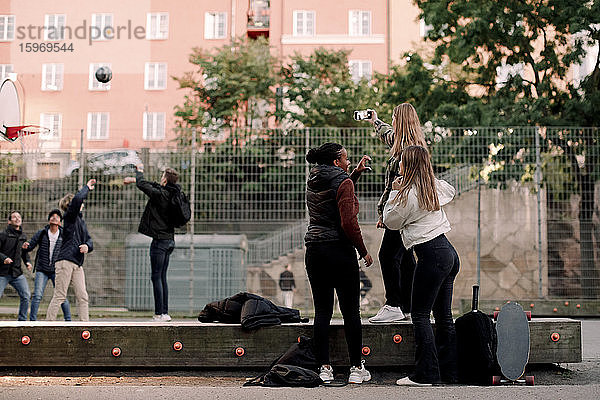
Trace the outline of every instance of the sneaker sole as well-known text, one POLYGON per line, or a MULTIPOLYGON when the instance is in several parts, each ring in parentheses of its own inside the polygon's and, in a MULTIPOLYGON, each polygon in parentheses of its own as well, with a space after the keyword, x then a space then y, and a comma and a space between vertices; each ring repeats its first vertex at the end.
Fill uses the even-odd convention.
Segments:
POLYGON ((401 318, 401 319, 383 320, 373 320, 369 319, 368 321, 371 323, 385 323, 400 322, 408 320, 405 318, 401 318))
POLYGON ((368 376, 361 379, 362 380, 357 380, 349 379, 348 382, 350 384, 360 384, 364 382, 367 382, 371 380, 371 375, 369 374, 368 376))

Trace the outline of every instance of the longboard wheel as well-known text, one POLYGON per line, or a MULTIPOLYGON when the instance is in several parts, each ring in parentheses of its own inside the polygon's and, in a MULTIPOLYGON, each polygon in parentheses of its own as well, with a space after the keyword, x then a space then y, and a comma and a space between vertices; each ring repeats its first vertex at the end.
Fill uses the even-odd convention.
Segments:
POLYGON ((531 311, 525 311, 526 317, 527 315, 527 320, 530 321, 531 321, 531 311))
POLYGON ((526 385, 530 386, 534 386, 534 376, 527 376, 525 377, 526 385))
POLYGON ((496 320, 497 320, 497 319, 499 312, 500 311, 494 311, 493 315, 493 319, 496 320))
POLYGON ((501 381, 501 377, 499 376, 493 376, 492 379, 492 385, 499 385, 501 381))

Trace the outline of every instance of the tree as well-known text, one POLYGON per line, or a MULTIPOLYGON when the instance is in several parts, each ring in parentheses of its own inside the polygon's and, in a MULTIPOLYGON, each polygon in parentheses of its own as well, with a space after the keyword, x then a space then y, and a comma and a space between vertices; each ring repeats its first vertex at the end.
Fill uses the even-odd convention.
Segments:
POLYGON ((278 117, 291 123, 295 121, 307 127, 341 127, 364 126, 364 124, 353 120, 353 111, 372 106, 375 102, 377 94, 365 78, 356 84, 352 79, 348 65, 348 50, 337 51, 318 48, 307 58, 297 53, 291 59, 289 63, 281 68, 284 101, 288 104, 284 110, 278 111, 278 117))
POLYGON ((251 126, 254 119, 267 117, 274 102, 273 88, 277 82, 275 71, 276 58, 271 55, 268 43, 263 37, 256 40, 244 39, 237 39, 232 43, 208 52, 201 48, 194 48, 189 61, 198 67, 197 72, 189 72, 180 77, 175 77, 181 88, 192 90, 185 96, 183 105, 176 106, 175 116, 179 117, 178 126, 183 129, 193 127, 204 127, 217 128, 223 125, 233 127, 251 126))
MULTIPOLYGON (((493 115, 486 122, 492 124, 562 125, 567 124, 599 126, 600 116, 597 112, 600 105, 600 54, 596 60, 594 70, 579 86, 574 82, 567 82, 569 68, 582 60, 590 47, 600 42, 600 1, 558 0, 415 0, 421 11, 421 16, 431 28, 426 38, 436 43, 434 63, 450 62, 460 64, 464 73, 462 82, 476 87, 482 94, 479 99, 483 115, 493 115)), ((594 181, 600 178, 597 166, 598 142, 598 130, 547 129, 542 136, 544 150, 564 155, 577 186, 576 193, 580 195, 579 213, 582 283, 583 294, 587 297, 598 297, 598 288, 594 285, 598 280, 593 257, 592 222, 594 199, 594 181)), ((515 137, 515 149, 523 148, 524 138, 515 137)), ((507 152, 505 147, 497 153, 500 158, 507 152)))

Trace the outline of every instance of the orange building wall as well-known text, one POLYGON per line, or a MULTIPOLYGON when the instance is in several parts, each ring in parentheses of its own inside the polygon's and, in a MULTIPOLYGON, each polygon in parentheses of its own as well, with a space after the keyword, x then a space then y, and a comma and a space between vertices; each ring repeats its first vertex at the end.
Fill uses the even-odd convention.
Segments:
MULTIPOLYGON (((66 14, 66 25, 73 29, 86 21, 88 28, 91 23, 92 13, 112 13, 115 27, 131 25, 146 28, 146 12, 169 12, 169 35, 167 40, 153 40, 129 38, 126 30, 121 30, 121 38, 105 41, 94 41, 90 44, 87 39, 65 38, 64 43, 73 43, 74 52, 47 52, 27 53, 21 51, 20 45, 27 42, 43 43, 43 39, 24 38, 0 43, 0 63, 13 63, 24 105, 24 122, 39 124, 40 113, 55 112, 62 114, 62 133, 59 141, 41 142, 40 147, 49 151, 60 150, 74 153, 79 150, 80 129, 87 130, 87 112, 110 112, 109 138, 105 140, 89 140, 85 136, 83 145, 86 150, 97 151, 124 147, 160 149, 172 144, 175 106, 182 103, 185 93, 174 80, 168 78, 166 90, 144 90, 144 67, 146 62, 167 62, 167 77, 180 76, 185 72, 195 70, 188 60, 193 47, 212 49, 230 42, 232 36, 246 36, 249 0, 135 0, 129 1, 105 0, 101 2, 56 0, 51 2, 38 0, 7 0, 0 2, 0 14, 12 14, 16 16, 16 26, 43 26, 45 14, 66 14), (110 62, 113 73, 110 91, 89 91, 88 86, 88 69, 91 62, 110 62), (143 140, 143 115, 145 111, 166 113, 166 139, 159 141, 143 140), (227 33, 225 39, 204 40, 204 14, 208 11, 222 11, 227 13, 227 33), (64 63, 64 83, 62 91, 41 91, 42 68, 43 63, 64 63)), ((390 49, 395 53, 419 40, 418 21, 411 21, 409 15, 415 14, 413 4, 408 0, 377 0, 366 2, 362 0, 343 0, 332 2, 313 0, 271 0, 269 38, 274 54, 284 59, 297 52, 308 56, 316 47, 352 50, 350 59, 372 60, 373 71, 387 72, 390 49), (293 37, 293 10, 316 10, 316 31, 314 37, 301 40, 293 37), (349 37, 348 10, 371 10, 371 35, 366 38, 349 37), (403 20, 402 25, 414 24, 412 31, 399 34, 395 26, 388 33, 388 17, 393 21, 403 20), (322 39, 332 43, 318 43, 322 39), (390 11, 402 17, 391 16, 390 11)), ((12 145, 1 143, 0 150, 10 149, 12 145)))

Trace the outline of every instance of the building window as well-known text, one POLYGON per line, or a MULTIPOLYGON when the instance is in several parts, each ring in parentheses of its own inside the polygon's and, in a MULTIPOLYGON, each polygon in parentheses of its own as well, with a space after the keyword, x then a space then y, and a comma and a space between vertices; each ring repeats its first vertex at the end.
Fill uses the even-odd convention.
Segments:
POLYGON ((429 24, 426 24, 425 20, 424 19, 420 19, 420 36, 423 38, 425 38, 429 32, 433 29, 433 26, 429 24))
POLYGON ((90 29, 91 33, 90 34, 92 40, 108 40, 114 38, 113 18, 113 14, 103 13, 105 14, 92 14, 92 23, 90 29))
POLYGON ((41 113, 40 116, 40 125, 41 127, 49 129, 49 131, 40 133, 40 139, 45 140, 54 140, 59 139, 61 134, 62 120, 62 115, 59 113, 41 113))
POLYGON ((88 112, 87 136, 88 140, 97 140, 108 139, 109 135, 109 112, 88 112))
POLYGON ((495 69, 497 74, 496 79, 496 84, 498 88, 505 86, 509 79, 518 75, 523 79, 524 71, 524 63, 511 64, 507 64, 503 61, 502 64, 495 69))
POLYGON ((372 62, 369 60, 349 60, 349 66, 351 75, 354 82, 358 82, 364 78, 370 81, 372 74, 372 62))
POLYGON ((145 90, 161 90, 166 89, 167 83, 167 63, 145 63, 145 90))
POLYGON ((44 40, 51 41, 55 41, 64 40, 65 38, 66 15, 62 14, 45 14, 44 36, 44 40))
POLYGON ((89 90, 108 91, 111 87, 111 81, 104 83, 98 81, 95 76, 96 72, 100 67, 105 66, 111 68, 111 63, 91 63, 89 71, 89 90))
POLYGON ((297 10, 293 10, 293 36, 315 36, 315 11, 297 10))
POLYGON ((15 15, 0 15, 0 41, 5 41, 14 40, 15 24, 15 15))
POLYGON ((205 12, 205 28, 204 39, 222 39, 226 37, 226 12, 205 12))
POLYGON ((47 91, 59 91, 63 89, 64 64, 42 64, 42 90, 47 91))
POLYGON ((0 64, 0 83, 1 83, 10 76, 9 75, 9 74, 14 72, 12 64, 0 64))
POLYGON ((366 36, 371 35, 371 11, 353 10, 349 10, 349 36, 366 36))
POLYGON ((143 121, 143 140, 161 140, 165 138, 165 119, 166 113, 162 112, 144 112, 143 121))
POLYGON ((147 13, 147 25, 146 27, 147 39, 153 40, 157 40, 168 39, 169 27, 169 13, 147 13))

